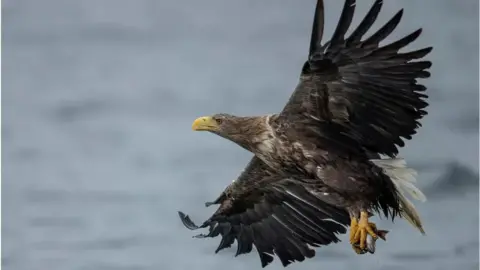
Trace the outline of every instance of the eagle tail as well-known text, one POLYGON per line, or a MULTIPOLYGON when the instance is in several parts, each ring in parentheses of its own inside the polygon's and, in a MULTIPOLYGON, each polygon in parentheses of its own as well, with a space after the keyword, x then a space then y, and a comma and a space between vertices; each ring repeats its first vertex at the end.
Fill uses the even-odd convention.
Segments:
POLYGON ((415 199, 423 202, 426 201, 426 196, 422 193, 420 189, 415 186, 417 172, 412 169, 407 167, 404 159, 398 158, 393 158, 391 159, 372 159, 371 161, 376 165, 383 169, 390 178, 399 192, 399 196, 401 215, 404 218, 413 226, 419 230, 423 234, 425 234, 422 224, 420 216, 412 202, 404 195, 407 193, 415 199))

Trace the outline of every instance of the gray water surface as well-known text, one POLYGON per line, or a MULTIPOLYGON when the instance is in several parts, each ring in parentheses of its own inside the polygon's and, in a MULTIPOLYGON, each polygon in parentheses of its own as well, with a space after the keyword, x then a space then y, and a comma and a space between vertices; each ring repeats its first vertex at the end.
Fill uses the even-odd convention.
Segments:
MULTIPOLYGON (((3 190, 2 265, 6 270, 221 269, 261 269, 256 252, 234 258, 235 247, 217 254, 213 253, 220 239, 199 240, 190 238, 195 234, 183 227, 177 216, 177 210, 187 211, 195 221, 203 221, 215 209, 203 207, 203 202, 213 199, 238 175, 251 155, 230 142, 209 134, 191 132, 191 121, 198 116, 222 111, 238 114, 273 113, 281 109, 294 88, 307 53, 315 0, 247 0, 235 1, 213 0, 131 0, 3 0, 2 99, 3 190)), ((289 269, 458 269, 478 269, 478 1, 472 0, 386 1, 378 21, 385 22, 400 8, 405 8, 403 21, 389 40, 403 36, 420 27, 425 31, 411 49, 434 45, 432 76, 427 82, 431 106, 419 132, 400 153, 419 173, 419 182, 430 200, 417 206, 425 221, 427 236, 422 236, 404 221, 380 221, 381 227, 391 231, 386 242, 378 242, 376 255, 356 256, 346 241, 318 249, 315 259, 291 265, 289 269)), ((326 36, 331 36, 341 10, 342 1, 327 0, 326 36)), ((359 0, 354 23, 358 23, 373 1, 359 0)), ((281 269, 281 263, 276 259, 269 269, 281 269)))

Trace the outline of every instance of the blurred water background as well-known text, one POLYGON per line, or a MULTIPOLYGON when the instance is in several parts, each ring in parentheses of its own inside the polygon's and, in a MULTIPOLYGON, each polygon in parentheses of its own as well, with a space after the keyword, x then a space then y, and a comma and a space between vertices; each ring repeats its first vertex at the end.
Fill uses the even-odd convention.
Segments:
MULTIPOLYGON (((235 248, 213 255, 219 239, 199 240, 190 238, 194 234, 181 226, 176 210, 184 210, 199 222, 208 217, 214 209, 204 207, 203 202, 213 199, 239 174, 251 156, 232 143, 209 134, 191 132, 191 121, 198 116, 223 111, 238 114, 274 113, 281 109, 294 88, 307 53, 315 0, 246 0, 236 1, 214 0, 80 0, 4 0, 2 14, 3 31, 2 136, 3 177, 2 196, 2 268, 8 270, 62 270, 233 269, 261 268, 256 252, 233 259, 235 248)), ((400 37, 422 26, 425 32, 411 48, 434 45, 432 77, 428 82, 431 107, 420 131, 401 153, 418 172, 420 185, 429 197, 429 202, 417 205, 425 221, 427 236, 422 236, 404 221, 381 221, 382 228, 391 230, 387 242, 378 242, 375 256, 356 256, 346 242, 318 249, 316 258, 288 267, 292 269, 463 269, 478 269, 478 70, 478 0, 424 0, 386 1, 377 22, 386 22, 399 8, 405 8, 404 18, 390 40, 400 37)), ((330 36, 337 22, 343 1, 326 0, 326 36, 330 36)), ((356 24, 365 13, 373 1, 363 0, 357 2, 356 24)), ((282 268, 276 259, 270 269, 282 268)))

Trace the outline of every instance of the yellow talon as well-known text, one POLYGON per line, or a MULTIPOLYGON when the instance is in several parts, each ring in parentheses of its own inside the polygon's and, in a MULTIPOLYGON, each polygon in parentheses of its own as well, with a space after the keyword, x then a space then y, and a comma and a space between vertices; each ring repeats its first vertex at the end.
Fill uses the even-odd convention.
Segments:
POLYGON ((360 215, 360 219, 358 223, 356 231, 354 235, 354 239, 353 243, 358 243, 359 245, 360 250, 364 250, 366 246, 367 234, 369 234, 375 241, 378 237, 375 232, 376 230, 376 225, 373 223, 369 223, 368 218, 368 214, 366 211, 362 211, 360 215))

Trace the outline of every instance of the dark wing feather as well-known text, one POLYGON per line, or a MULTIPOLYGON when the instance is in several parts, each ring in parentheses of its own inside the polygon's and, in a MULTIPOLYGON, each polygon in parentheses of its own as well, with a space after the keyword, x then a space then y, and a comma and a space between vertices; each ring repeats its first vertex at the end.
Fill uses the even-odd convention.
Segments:
POLYGON ((253 186, 244 182, 233 182, 227 196, 221 203, 217 211, 206 221, 200 226, 196 226, 187 215, 179 212, 180 217, 185 226, 190 229, 208 228, 208 233, 196 236, 200 238, 222 236, 221 240, 216 252, 231 246, 236 240, 237 244, 237 255, 249 253, 255 245, 263 267, 272 262, 274 254, 279 258, 284 266, 296 261, 300 261, 315 256, 315 251, 308 246, 316 246, 327 245, 333 242, 338 242, 337 234, 346 233, 346 227, 349 223, 349 214, 343 209, 332 205, 337 200, 342 200, 331 193, 327 195, 321 192, 322 188, 303 180, 306 185, 299 185, 298 180, 284 179, 277 176, 263 178, 253 186))
POLYGON ((421 33, 420 29, 390 44, 383 46, 378 45, 392 33, 401 20, 403 11, 401 10, 376 32, 362 41, 363 36, 370 29, 377 17, 382 5, 383 0, 377 0, 360 24, 347 39, 345 34, 351 23, 356 1, 346 0, 338 25, 330 41, 321 46, 318 32, 323 33, 323 29, 319 29, 318 19, 323 21, 323 14, 318 14, 319 6, 323 7, 322 1, 318 1, 313 30, 311 44, 317 44, 310 52, 309 57, 303 68, 300 82, 284 110, 280 115, 280 119, 294 123, 298 123, 304 127, 314 128, 313 132, 325 140, 325 144, 340 151, 354 151, 351 149, 364 149, 370 152, 394 156, 398 153, 398 147, 404 146, 403 139, 410 139, 420 125, 419 121, 426 113, 425 108, 429 105, 426 101, 425 87, 416 81, 421 78, 428 78, 431 74, 427 71, 431 66, 431 61, 413 61, 424 57, 431 51, 431 47, 400 53, 399 50, 416 40, 421 33))
POLYGON ((324 22, 324 6, 323 1, 318 1, 316 6, 313 25, 312 28, 312 34, 310 42, 309 55, 313 55, 314 53, 318 51, 321 46, 321 41, 323 36, 324 22))
MULTIPOLYGON (((349 28, 352 21, 356 5, 354 0, 346 0, 341 14, 339 22, 330 41, 330 44, 326 52, 328 54, 335 53, 334 49, 341 45, 344 41, 344 36, 349 28)), ((317 3, 318 6, 318 2, 324 2, 319 0, 317 3)), ((318 52, 314 52, 313 56, 318 52)), ((321 42, 320 40, 317 42, 321 42)))

